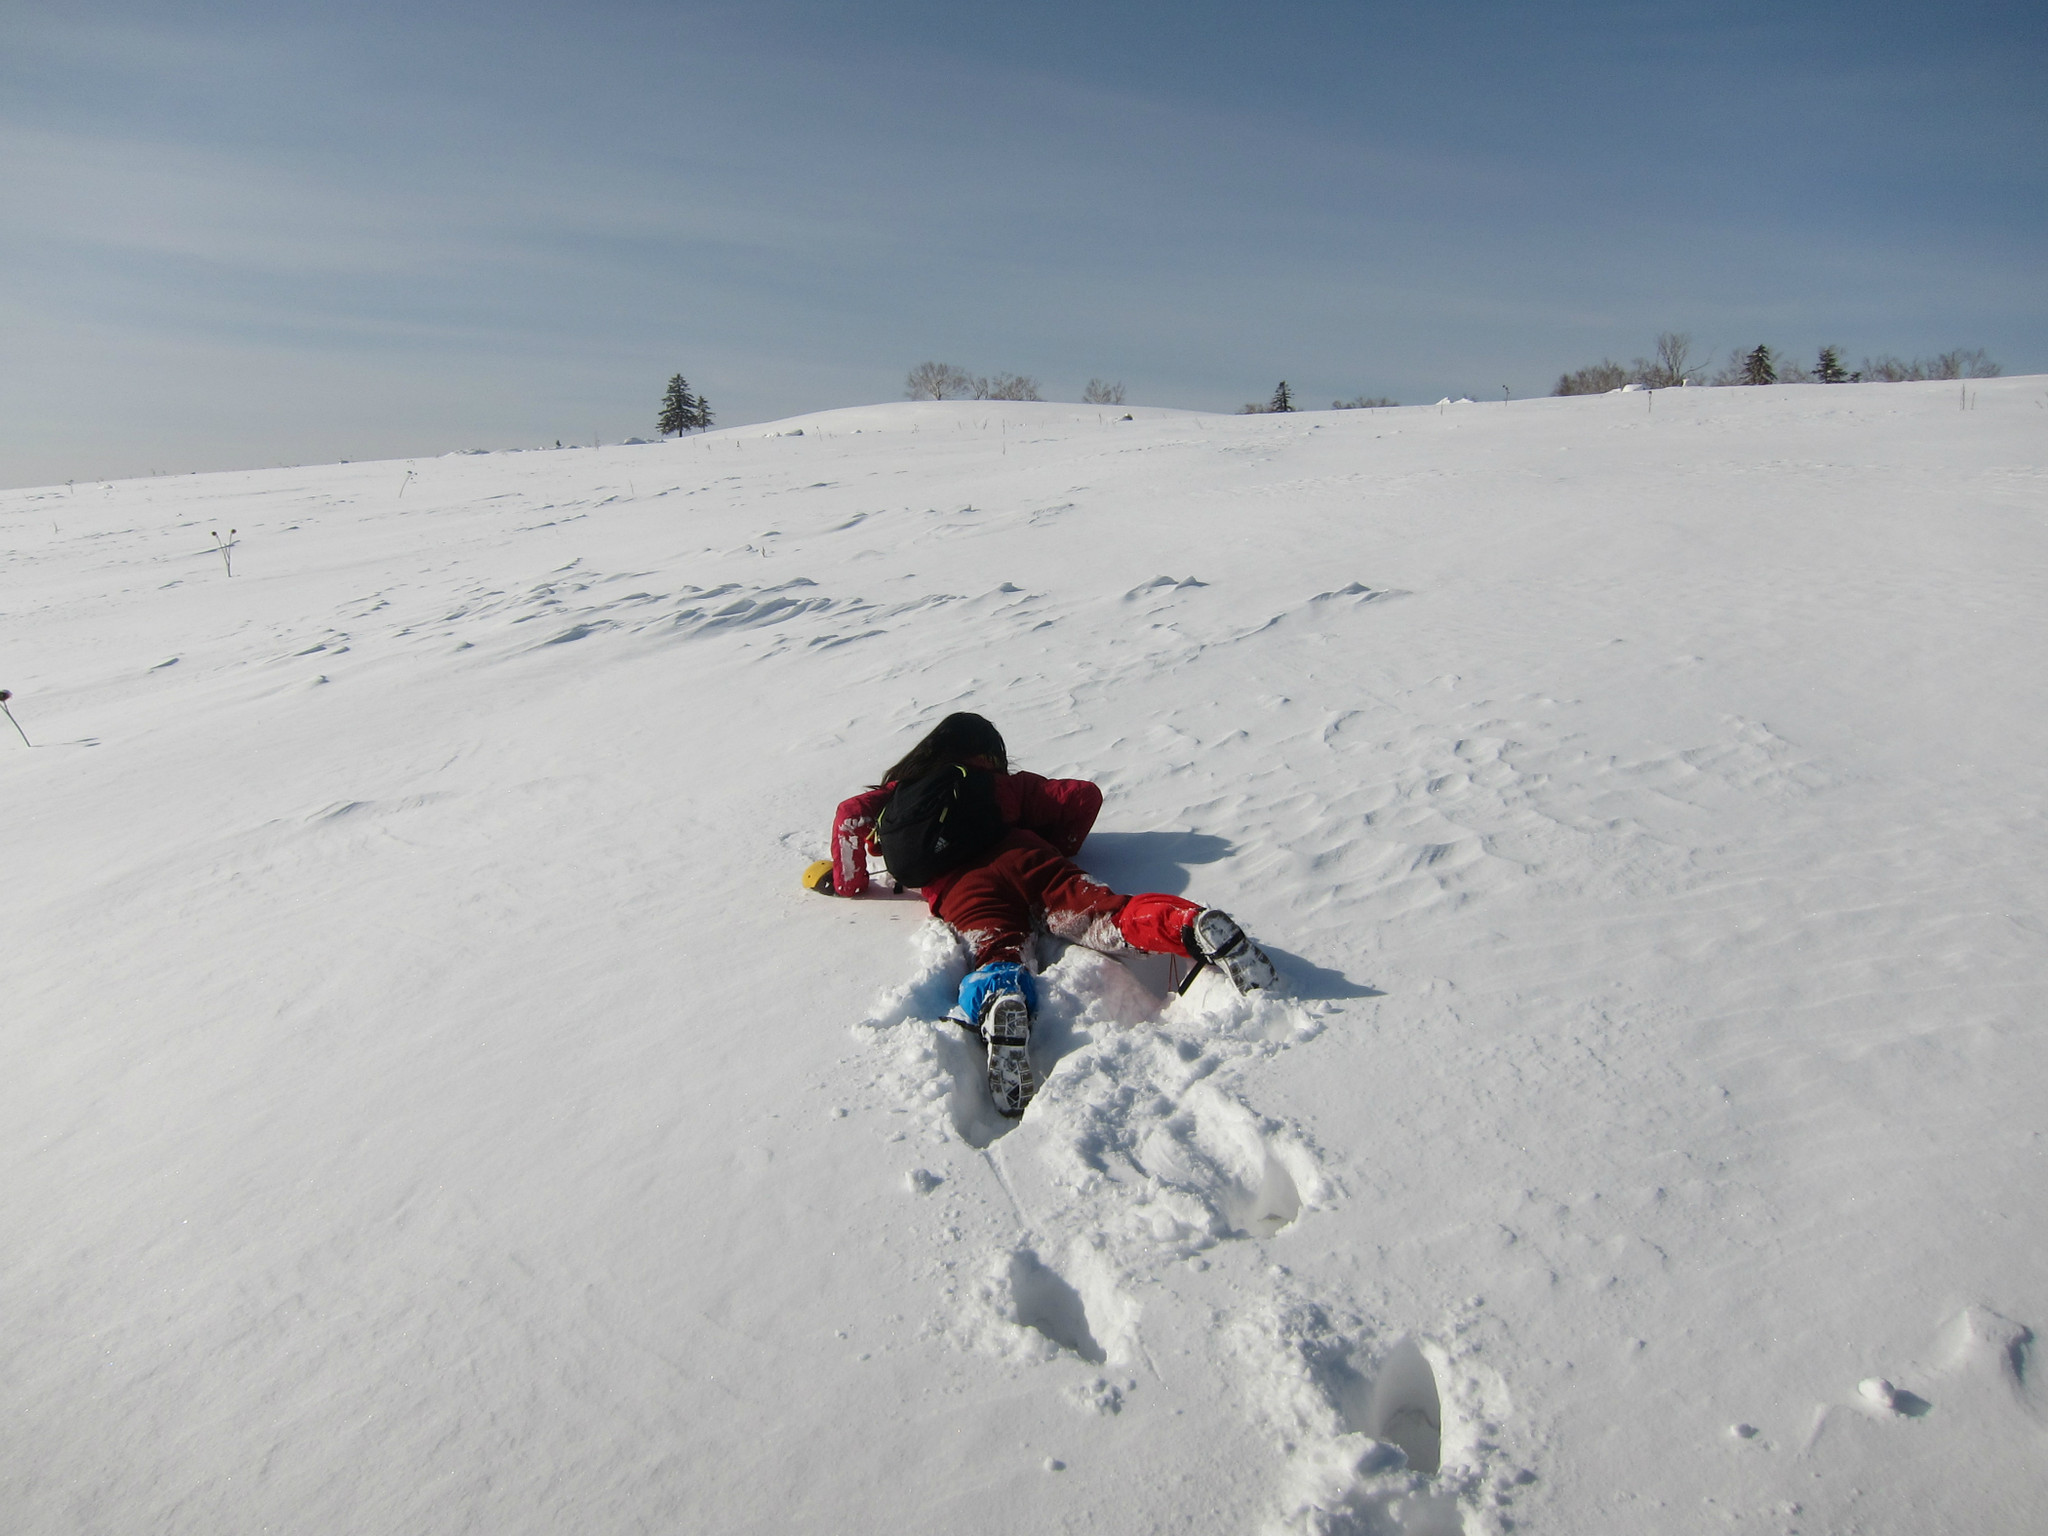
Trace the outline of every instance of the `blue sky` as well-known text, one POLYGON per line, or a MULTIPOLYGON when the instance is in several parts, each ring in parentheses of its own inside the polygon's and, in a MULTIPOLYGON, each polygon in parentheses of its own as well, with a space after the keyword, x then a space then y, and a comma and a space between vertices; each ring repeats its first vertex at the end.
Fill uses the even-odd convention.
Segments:
POLYGON ((1565 368, 1647 353, 1658 330, 1687 330, 1705 353, 1766 341, 1804 357, 1831 341, 1851 358, 1984 346, 2011 372, 2048 371, 2048 8, 1994 4, 1156 3, 586 4, 16 4, 0 10, 0 484, 648 435, 665 378, 684 371, 730 424, 900 396, 905 369, 926 357, 1037 376, 1049 398, 1075 398, 1090 375, 1123 380, 1134 403, 1229 410, 1288 379, 1299 401, 1545 393, 1565 368))

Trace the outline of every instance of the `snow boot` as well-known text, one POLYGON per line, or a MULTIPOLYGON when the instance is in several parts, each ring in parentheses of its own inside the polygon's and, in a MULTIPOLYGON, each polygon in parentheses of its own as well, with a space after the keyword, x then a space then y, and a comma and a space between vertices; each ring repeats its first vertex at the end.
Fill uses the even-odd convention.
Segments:
POLYGON ((1018 964, 1002 962, 981 967, 963 980, 960 991, 961 1012, 974 1023, 987 1048, 987 1079, 992 1100, 998 1112, 1006 1118, 1020 1118, 1040 1085, 1029 1055, 1032 1008, 1036 993, 1035 979, 1018 964))
POLYGON ((1228 915, 1216 909, 1202 909, 1188 930, 1187 949, 1192 956, 1221 970, 1240 994, 1277 989, 1280 981, 1277 970, 1269 959, 1228 915))

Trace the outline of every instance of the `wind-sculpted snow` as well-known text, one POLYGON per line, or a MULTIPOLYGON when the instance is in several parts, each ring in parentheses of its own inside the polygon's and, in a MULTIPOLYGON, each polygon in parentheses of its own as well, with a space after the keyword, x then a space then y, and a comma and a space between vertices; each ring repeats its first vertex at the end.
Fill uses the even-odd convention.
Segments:
POLYGON ((2042 380, 1984 380, 1967 412, 1943 386, 1740 389, 1241 419, 996 402, 879 406, 654 445, 276 470, 0 492, 0 683, 28 740, 0 733, 7 848, 0 1294, 9 1322, 0 1499, 10 1532, 314 1530, 1369 1533, 2027 1530, 2044 1489, 2043 980, 2048 739, 2042 380), (1171 890, 1230 910, 1275 958, 1293 995, 1242 1001, 1207 979, 1173 1002, 1167 962, 1044 943, 1039 1095, 1020 1123, 993 1114, 976 1040, 946 1019, 967 956, 911 894, 834 901, 798 887, 836 805, 955 708, 991 715, 1023 768, 1098 780, 1107 801, 1081 862, 1119 890, 1171 890))

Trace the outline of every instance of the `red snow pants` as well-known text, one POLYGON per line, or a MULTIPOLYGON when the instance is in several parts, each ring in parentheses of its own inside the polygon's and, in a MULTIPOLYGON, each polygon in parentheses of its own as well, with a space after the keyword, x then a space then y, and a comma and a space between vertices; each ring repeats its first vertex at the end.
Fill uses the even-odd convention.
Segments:
POLYGON ((1183 934, 1202 909, 1195 903, 1159 892, 1125 896, 1094 880, 1034 832, 1013 829, 980 863, 925 891, 933 914, 960 932, 975 949, 975 965, 1021 961, 1023 946, 1039 918, 1055 936, 1112 951, 1125 947, 1164 954, 1187 955, 1183 934))

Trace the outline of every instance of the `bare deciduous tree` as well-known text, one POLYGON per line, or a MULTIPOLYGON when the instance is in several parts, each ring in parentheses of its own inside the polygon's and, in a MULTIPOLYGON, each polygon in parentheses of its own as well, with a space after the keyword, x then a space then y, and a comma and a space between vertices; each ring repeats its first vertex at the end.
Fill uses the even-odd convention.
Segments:
POLYGON ((1083 404, 1112 405, 1124 403, 1125 391, 1122 381, 1111 383, 1092 376, 1083 392, 1083 404))
POLYGON ((1680 387, 1705 365, 1702 360, 1694 358, 1690 351, 1692 339, 1689 333, 1663 332, 1656 338, 1654 359, 1636 359, 1634 366, 1634 381, 1654 388, 1680 387))
POLYGON ((1349 400, 1336 400, 1332 402, 1332 410, 1368 409, 1397 406, 1400 402, 1389 397, 1368 397, 1361 395, 1349 400))
POLYGON ((1599 394, 1622 388, 1630 379, 1629 371, 1620 364, 1610 359, 1604 359, 1598 363, 1584 367, 1574 372, 1562 375, 1552 393, 1557 396, 1599 394))
POLYGON ((976 378, 973 382, 973 398, 1000 401, 1042 401, 1037 381, 1028 376, 1002 372, 991 378, 976 378))
POLYGON ((1867 382, 1898 382, 1999 377, 2002 372, 2001 366, 1990 359, 1983 348, 1971 350, 1957 349, 1939 355, 1931 361, 1918 358, 1907 361, 1891 355, 1864 360, 1859 376, 1867 382))
POLYGON ((1932 366, 1931 377, 1942 379, 1971 379, 1994 378, 2002 376, 2002 366, 1989 358, 1985 349, 1980 348, 1969 351, 1958 349, 1940 355, 1932 366))
POLYGON ((906 377, 906 394, 908 398, 939 400, 966 398, 974 392, 976 380, 963 369, 950 364, 926 361, 912 368, 906 377))

